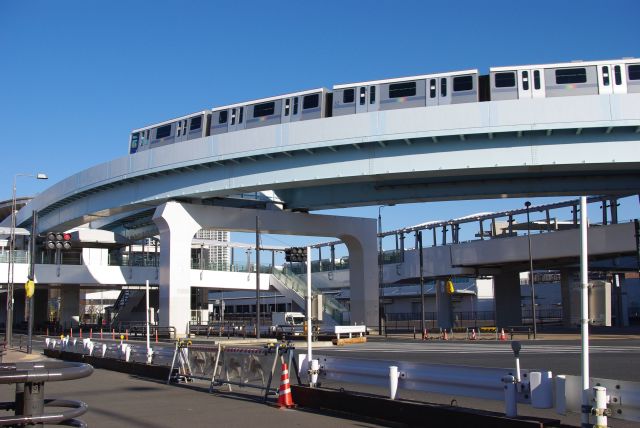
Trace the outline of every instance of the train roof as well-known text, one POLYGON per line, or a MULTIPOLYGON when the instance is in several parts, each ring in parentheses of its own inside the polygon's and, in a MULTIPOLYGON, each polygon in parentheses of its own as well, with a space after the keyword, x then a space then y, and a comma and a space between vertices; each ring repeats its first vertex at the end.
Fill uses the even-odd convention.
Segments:
POLYGON ((422 75, 411 76, 387 79, 370 81, 349 83, 334 85, 332 89, 336 89, 351 88, 357 86, 373 85, 418 80, 423 80, 429 78, 434 78, 446 76, 453 76, 473 74, 477 74, 479 70, 475 69, 469 69, 467 70, 455 71, 422 75))
POLYGON ((187 119, 194 116, 202 114, 206 114, 209 112, 206 110, 202 111, 200 111, 189 114, 184 116, 178 117, 161 122, 150 125, 140 128, 132 130, 131 133, 134 133, 153 128, 161 126, 175 122, 180 120, 187 119))
POLYGON ((491 67, 489 72, 509 71, 526 69, 545 68, 560 68, 565 67, 588 66, 606 65, 619 64, 640 63, 640 58, 624 58, 620 59, 604 60, 590 61, 576 60, 569 62, 543 64, 511 66, 491 67))
POLYGON ((246 101, 244 102, 227 105, 212 108, 211 111, 216 111, 256 104, 259 103, 273 101, 285 98, 297 96, 302 96, 317 93, 326 93, 327 89, 323 87, 319 88, 291 93, 274 96, 266 98, 259 99, 246 101))

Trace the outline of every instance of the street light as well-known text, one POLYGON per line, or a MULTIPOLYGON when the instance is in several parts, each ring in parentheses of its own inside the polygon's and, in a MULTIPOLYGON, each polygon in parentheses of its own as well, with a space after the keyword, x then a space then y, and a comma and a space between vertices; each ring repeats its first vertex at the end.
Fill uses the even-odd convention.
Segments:
MULTIPOLYGON (((16 198, 16 185, 17 177, 31 177, 40 180, 48 179, 47 175, 43 173, 31 174, 18 173, 14 175, 12 191, 11 223, 9 246, 8 269, 7 292, 7 304, 6 327, 6 335, 5 339, 8 347, 11 347, 12 341, 13 310, 14 274, 14 259, 15 243, 16 221, 16 213, 17 209, 16 198)), ((35 231, 33 231, 31 239, 35 239, 35 231)))
POLYGON ((530 217, 530 208, 531 204, 528 200, 525 203, 527 219, 527 228, 528 244, 529 266, 529 281, 531 289, 532 312, 533 330, 533 338, 536 339, 537 329, 537 324, 535 306, 535 288, 533 270, 533 265, 531 245, 531 238, 530 234, 531 230, 530 217))

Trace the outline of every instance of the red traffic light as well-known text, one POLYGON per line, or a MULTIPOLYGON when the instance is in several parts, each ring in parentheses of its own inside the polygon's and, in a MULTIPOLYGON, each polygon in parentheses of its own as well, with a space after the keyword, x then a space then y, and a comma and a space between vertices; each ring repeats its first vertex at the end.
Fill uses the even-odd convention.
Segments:
POLYGON ((45 248, 52 250, 68 250, 72 248, 71 241, 71 234, 66 232, 51 232, 47 233, 47 239, 45 243, 45 248))

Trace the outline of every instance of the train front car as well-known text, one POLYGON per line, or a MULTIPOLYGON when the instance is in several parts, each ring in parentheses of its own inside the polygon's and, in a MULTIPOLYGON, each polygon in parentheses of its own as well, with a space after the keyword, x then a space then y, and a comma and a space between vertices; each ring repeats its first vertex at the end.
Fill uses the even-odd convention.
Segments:
POLYGON ((212 109, 212 116, 210 134, 214 135, 246 129, 312 119, 322 118, 326 116, 327 90, 324 87, 312 90, 299 92, 219 107, 212 109))
POLYGON ((600 61, 576 61, 564 63, 502 67, 491 67, 490 72, 490 80, 491 100, 499 100, 570 96, 640 92, 640 59, 627 59, 600 61))
POLYGON ((209 111, 204 111, 192 114, 138 129, 132 131, 129 150, 130 154, 174 143, 208 136, 208 132, 210 116, 209 111))
POLYGON ((337 116, 375 111, 453 104, 472 102, 478 102, 478 73, 476 69, 399 78, 335 85, 333 89, 333 115, 337 116))

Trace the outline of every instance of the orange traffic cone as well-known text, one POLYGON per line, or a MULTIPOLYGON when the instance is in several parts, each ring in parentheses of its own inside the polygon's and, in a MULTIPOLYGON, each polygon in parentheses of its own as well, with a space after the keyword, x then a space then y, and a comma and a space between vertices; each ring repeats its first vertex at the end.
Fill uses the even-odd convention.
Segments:
POLYGON ((282 363, 281 383, 279 389, 278 400, 278 404, 281 408, 285 407, 290 408, 295 406, 292 397, 289 380, 289 373, 287 363, 282 363))
POLYGON ((503 329, 502 327, 500 335, 499 340, 504 341, 508 340, 506 339, 506 335, 504 331, 504 327, 503 329))
POLYGON ((446 329, 444 329, 443 338, 443 340, 448 340, 448 334, 446 329))
POLYGON ((470 339, 471 340, 477 340, 477 338, 476 334, 475 329, 472 329, 472 333, 470 339))

